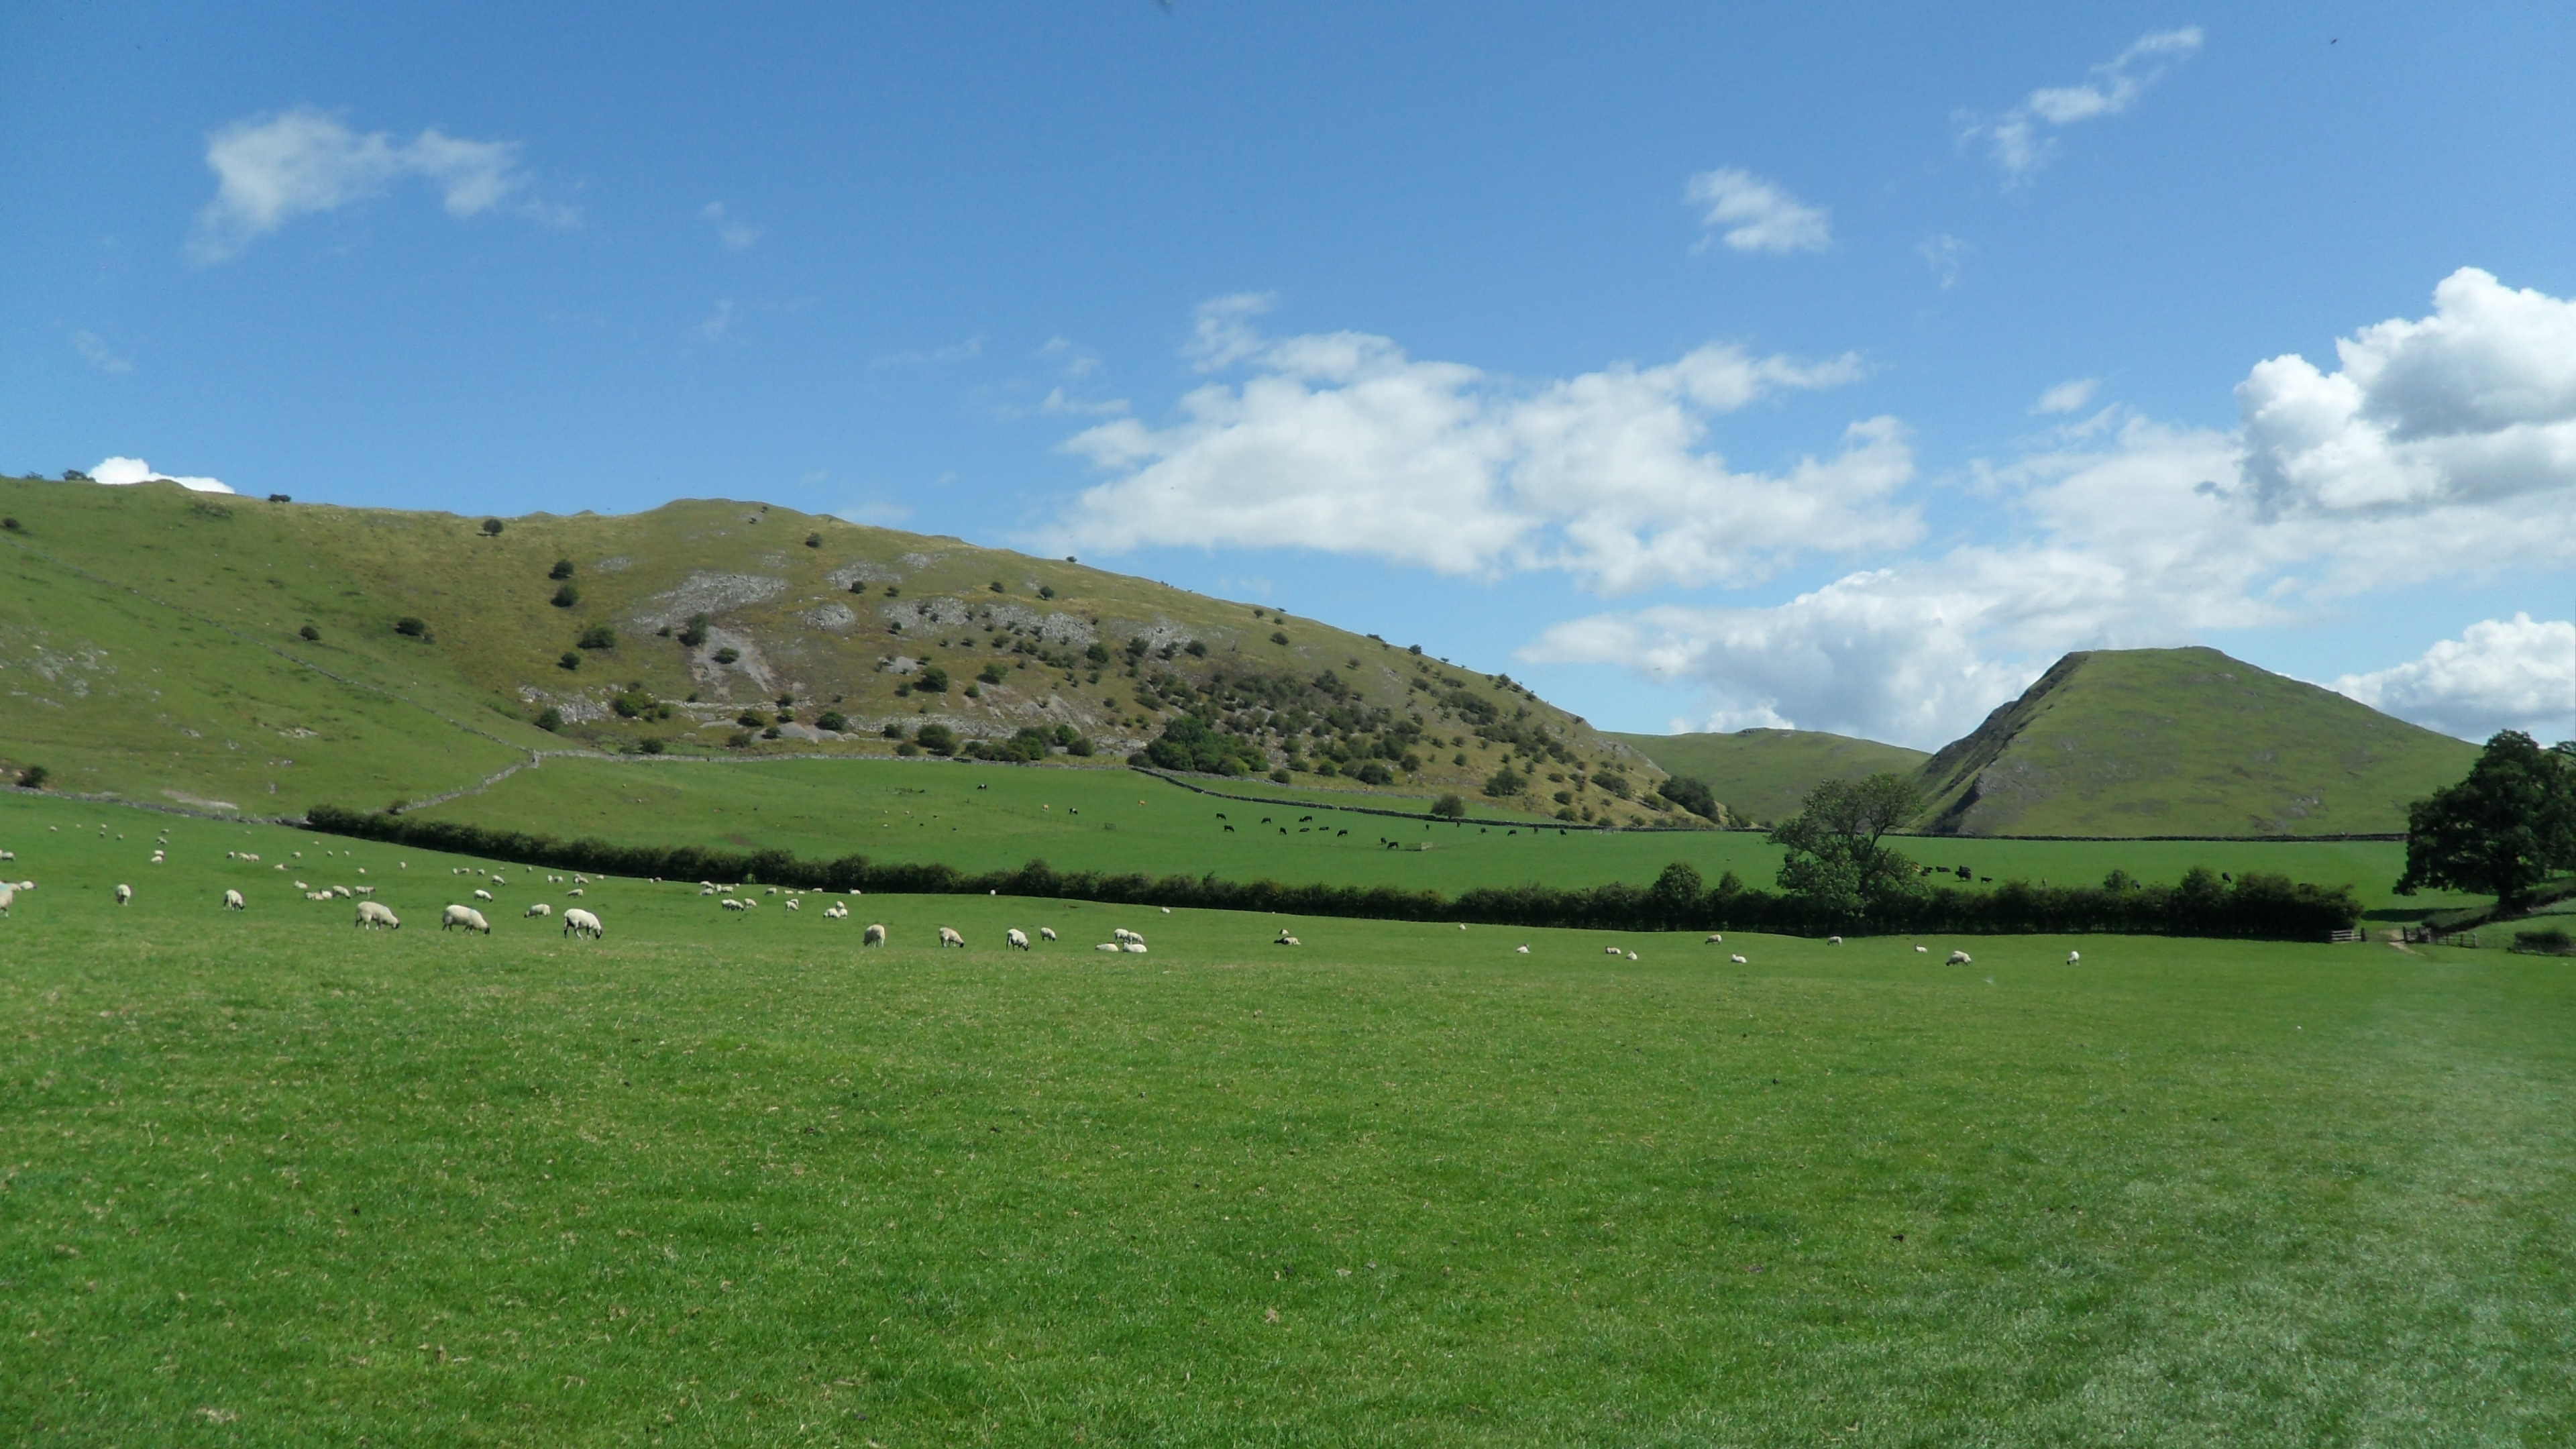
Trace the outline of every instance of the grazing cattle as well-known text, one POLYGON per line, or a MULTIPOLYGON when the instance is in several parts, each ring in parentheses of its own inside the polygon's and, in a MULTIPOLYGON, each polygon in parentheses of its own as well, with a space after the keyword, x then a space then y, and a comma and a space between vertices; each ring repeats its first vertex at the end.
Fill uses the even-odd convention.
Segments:
POLYGON ((1123 953, 1125 947, 1120 943, 1114 941, 1097 944, 1094 951, 1114 954, 1123 953))
POLYGON ((523 918, 540 918, 550 916, 552 909, 549 903, 543 902, 537 902, 528 906, 523 914, 523 918))
POLYGON ((939 928, 939 943, 942 948, 953 944, 962 949, 966 946, 962 935, 952 928, 944 926, 939 928))
POLYGON ((472 894, 474 899, 485 902, 490 902, 495 899, 487 889, 477 888, 472 894))
POLYGON ((1948 955, 1946 964, 1955 965, 1972 964, 1972 957, 1963 950, 1954 950, 1948 955))
POLYGON ((1235 828, 1230 824, 1223 826, 1224 833, 1235 833, 1235 828))
POLYGON ((571 908, 564 913, 564 934, 581 936, 592 939, 598 939, 604 936, 604 925, 598 917, 585 909, 571 908))
POLYGON ((2082 958, 2081 957, 2080 951, 2070 950, 2067 959, 2067 964, 2072 965, 2079 964, 2082 958))
POLYGON ((224 908, 236 911, 246 910, 246 903, 240 892, 235 889, 228 889, 224 892, 223 901, 224 908))
POLYGON ((461 926, 471 932, 490 934, 492 928, 478 910, 461 904, 450 904, 443 909, 441 920, 441 932, 461 926))
POLYGON ((133 895, 133 891, 129 884, 120 883, 114 889, 113 893, 117 904, 121 907, 129 903, 133 895))
POLYGON ((883 946, 888 938, 885 925, 873 923, 866 927, 863 933, 863 946, 883 946))
POLYGON ((1052 928, 1041 927, 1039 935, 1041 939, 1051 942, 1059 940, 1057 933, 1052 928))
POLYGON ((1025 951, 1030 949, 1030 941, 1026 934, 1018 928, 1011 928, 1006 933, 1006 943, 1010 948, 1025 951))
POLYGON ((1747 958, 1743 955, 1739 953, 1730 955, 1731 963, 1740 965, 1749 964, 1747 958))

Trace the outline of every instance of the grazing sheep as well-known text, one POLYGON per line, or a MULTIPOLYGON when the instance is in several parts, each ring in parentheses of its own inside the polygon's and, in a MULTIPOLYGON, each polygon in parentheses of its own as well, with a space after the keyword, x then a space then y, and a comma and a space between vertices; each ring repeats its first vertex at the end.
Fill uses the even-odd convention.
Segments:
POLYGON ((113 893, 117 904, 121 907, 128 904, 132 898, 133 892, 129 884, 120 883, 114 889, 113 893))
POLYGON ((1723 934, 1718 933, 1713 933, 1706 937, 1703 944, 1722 944, 1724 940, 1723 934))
POLYGON ((1921 954, 1928 953, 1928 947, 1918 944, 1913 948, 1916 953, 1921 954))
POLYGON ((578 886, 582 886, 588 884, 586 876, 576 874, 573 878, 574 884, 578 886))
POLYGON ((1972 964, 1972 957, 1963 950, 1954 949, 1947 958, 1946 964, 1955 965, 1961 965, 1972 964))
POLYGON ((579 898, 585 896, 585 889, 577 887, 565 893, 568 898, 579 898))
POLYGON ((9 915, 17 889, 14 884, 0 884, 0 915, 9 915))
POLYGON ((495 899, 488 890, 478 888, 472 893, 475 900, 486 902, 490 902, 495 899))
POLYGON ((523 914, 523 918, 540 918, 550 916, 552 908, 547 902, 537 902, 528 906, 523 914))
POLYGON ((1605 954, 1615 957, 1622 954, 1620 948, 1613 946, 1605 946, 1605 954))
POLYGON ((740 912, 748 909, 747 904, 740 900, 728 897, 720 901, 721 908, 730 911, 740 912))
POLYGON ((953 944, 962 949, 966 946, 962 935, 951 927, 941 926, 939 930, 939 943, 942 948, 953 944))
POLYGON ((241 911, 246 909, 246 903, 240 892, 235 889, 226 889, 223 898, 223 906, 228 910, 241 911))
POLYGON ((1637 953, 1632 951, 1626 953, 1626 959, 1632 962, 1639 960, 1637 953))
POLYGON ((604 935, 604 925, 595 914, 580 908, 568 908, 563 915, 564 934, 581 936, 592 939, 601 939, 604 935))
POLYGON ((1123 927, 1113 929, 1113 940, 1123 945, 1130 943, 1142 944, 1144 939, 1141 935, 1123 927))
POLYGON ((1526 955, 1530 954, 1530 948, 1525 944, 1516 947, 1516 954, 1526 955))
POLYGON ((492 932, 490 925, 478 910, 461 904, 450 904, 442 911, 441 924, 442 932, 460 926, 471 932, 479 932, 488 935, 492 932))
POLYGON ((1042 940, 1053 942, 1059 939, 1057 933, 1050 927, 1041 927, 1039 935, 1042 940))
POLYGON ((342 885, 336 885, 328 888, 337 898, 346 899, 352 898, 354 893, 349 887, 342 885))
POLYGON ((1095 951, 1116 954, 1121 953, 1126 949, 1122 944, 1114 941, 1096 944, 1095 951))
POLYGON ((863 930, 863 946, 883 946, 887 939, 887 932, 884 924, 872 923, 863 930))
POLYGON ((719 894, 712 885, 704 885, 698 893, 702 896, 713 896, 719 894))
POLYGON ((375 888, 371 885, 355 887, 354 894, 359 897, 371 897, 375 888))
POLYGON ((1148 949, 1144 942, 1140 940, 1133 940, 1123 944, 1123 952, 1134 954, 1146 954, 1148 949))
POLYGON ((359 927, 372 930, 382 928, 399 929, 401 924, 394 912, 380 902, 365 901, 358 904, 353 924, 359 927))
POLYGON ((1011 928, 1006 933, 1006 943, 1009 948, 1025 951, 1030 950, 1030 940, 1024 932, 1017 928, 1011 928))
POLYGON ((1843 944, 1843 939, 1838 935, 1828 936, 1827 945, 1837 947, 1843 944))
POLYGON ((785 909, 789 911, 800 911, 800 902, 795 899, 788 899, 783 904, 785 909))
POLYGON ((1298 946, 1302 944, 1297 938, 1292 935, 1283 927, 1273 944, 1288 946, 1298 946))
POLYGON ((1172 909, 1168 907, 1161 907, 1161 914, 1168 915, 1172 913, 1172 909))
POLYGON ((1734 964, 1742 965, 1749 964, 1746 957, 1740 953, 1730 954, 1730 961, 1734 964))
POLYGON ((2072 965, 2079 964, 2082 958, 2079 951, 2070 950, 2067 959, 2067 964, 2072 965))
POLYGON ((494 873, 489 878, 491 883, 496 884, 507 884, 506 877, 498 873, 494 873))

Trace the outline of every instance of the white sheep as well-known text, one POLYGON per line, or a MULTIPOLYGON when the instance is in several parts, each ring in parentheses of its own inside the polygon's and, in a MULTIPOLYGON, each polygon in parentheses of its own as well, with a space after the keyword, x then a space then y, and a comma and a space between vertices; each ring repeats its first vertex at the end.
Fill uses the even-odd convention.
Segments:
POLYGON ((544 902, 537 902, 529 905, 523 913, 523 918, 540 918, 550 916, 552 911, 551 904, 544 902))
POLYGON ((1060 940, 1057 934, 1051 927, 1041 927, 1039 935, 1043 941, 1054 942, 1060 940))
POLYGON ((13 884, 0 882, 0 915, 6 915, 10 913, 18 888, 13 884))
POLYGON ((1526 955, 1530 954, 1530 947, 1525 944, 1516 947, 1516 954, 1526 955))
POLYGON ((720 901, 721 908, 728 911, 740 912, 748 909, 746 903, 740 900, 728 897, 720 901))
POLYGON ((1123 927, 1113 929, 1113 940, 1123 946, 1130 942, 1142 943, 1143 939, 1141 935, 1123 927))
POLYGON ((1614 957, 1618 956, 1622 954, 1621 949, 1614 945, 1605 947, 1605 954, 1614 957))
POLYGON ((592 939, 604 938, 604 925, 599 917, 585 909, 568 907, 563 916, 563 934, 576 935, 592 939))
POLYGON ((492 902, 494 898, 490 891, 478 887, 472 894, 474 899, 484 902, 492 902))
POLYGON ((370 897, 374 892, 375 888, 371 885, 364 885, 355 888, 354 894, 359 897, 370 897))
POLYGON ((223 901, 224 908, 236 911, 246 910, 246 903, 241 893, 236 889, 227 889, 224 894, 223 901))
POLYGON ((401 922, 394 912, 381 903, 371 900, 358 903, 353 925, 371 930, 381 928, 400 929, 401 922))
POLYGON ((883 946, 888 938, 885 926, 879 923, 872 923, 863 930, 863 946, 883 946))
POLYGON ((1722 944, 1724 940, 1722 933, 1712 933, 1706 937, 1703 944, 1722 944))
POLYGON ((2067 964, 2074 965, 2079 964, 2082 958, 2081 957, 2080 951, 2070 950, 2067 959, 2067 964))
POLYGON ((328 891, 314 891, 308 890, 303 893, 308 901, 325 901, 335 899, 328 891))
POLYGON ((709 896, 714 896, 718 894, 715 888, 711 885, 704 885, 699 892, 702 897, 709 896))
POLYGON ((1172 909, 1168 907, 1161 907, 1161 913, 1167 915, 1172 914, 1172 909))
POLYGON ((586 876, 576 874, 573 878, 574 884, 578 886, 585 886, 588 882, 586 876))
POLYGON ((1009 948, 1025 951, 1030 950, 1030 940, 1024 932, 1017 928, 1011 928, 1006 933, 1006 942, 1009 948))
POLYGON ((965 945, 962 935, 951 927, 941 926, 939 930, 939 944, 943 947, 954 945, 962 949, 965 945))
POLYGON ((480 932, 489 936, 491 926, 478 910, 461 904, 450 904, 442 911, 441 926, 442 932, 460 926, 471 932, 480 932))
POLYGON ((113 892, 116 903, 121 907, 129 904, 133 894, 132 887, 128 884, 120 883, 115 887, 113 892))
POLYGON ((489 876, 491 884, 507 884, 506 878, 503 874, 495 873, 489 876))
POLYGON ((1913 947, 1914 951, 1919 954, 1928 954, 1928 947, 1918 944, 1913 947))
POLYGON ((1123 952, 1134 954, 1147 954, 1148 948, 1142 940, 1133 940, 1123 944, 1123 952))
POLYGON ((1972 964, 1973 959, 1966 951, 1954 949, 1948 956, 1946 964, 1955 965, 1963 965, 1972 964))
POLYGON ((1302 945, 1301 941, 1283 928, 1278 937, 1274 940, 1273 944, 1283 946, 1298 947, 1302 945))
POLYGON ((584 889, 577 887, 566 893, 567 898, 582 898, 585 894, 584 889))
POLYGON ((1126 948, 1122 943, 1111 941, 1097 944, 1094 948, 1097 952, 1116 954, 1123 953, 1126 948))
POLYGON ((1638 954, 1634 951, 1626 952, 1626 959, 1632 962, 1639 960, 1638 954))
POLYGON ((1828 936, 1827 945, 1838 947, 1843 944, 1843 939, 1838 935, 1828 936))
POLYGON ((343 899, 351 898, 354 893, 350 888, 344 885, 336 885, 329 888, 336 897, 343 899))
POLYGON ((1747 957, 1739 953, 1730 955, 1730 961, 1734 964, 1740 965, 1749 964, 1747 957))
POLYGON ((783 902, 784 908, 790 911, 800 911, 800 901, 791 898, 783 902))

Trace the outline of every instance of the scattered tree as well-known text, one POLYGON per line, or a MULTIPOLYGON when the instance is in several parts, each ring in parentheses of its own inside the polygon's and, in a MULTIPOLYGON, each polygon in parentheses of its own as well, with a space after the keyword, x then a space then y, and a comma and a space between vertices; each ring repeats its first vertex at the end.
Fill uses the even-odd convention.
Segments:
POLYGON ((601 650, 616 648, 618 641, 616 633, 612 626, 606 623, 594 623, 586 628, 577 640, 578 647, 587 650, 601 650))
POLYGON ((899 721, 889 723, 882 728, 881 733, 884 738, 899 742, 906 739, 907 733, 905 726, 899 721))
POLYGON ((1095 666, 1106 666, 1112 659, 1111 651, 1102 643, 1095 641, 1086 648, 1084 657, 1095 666))
POLYGON ((1715 798, 1712 788, 1704 781, 1688 776, 1672 776, 1658 786, 1657 794, 1690 812, 1713 822, 1723 823, 1725 810, 1715 798))
POLYGON ((737 723, 746 728, 759 729, 767 727, 772 721, 765 715, 757 710, 746 709, 737 716, 737 723))
POLYGON ((426 640, 430 634, 425 621, 415 616, 403 616, 397 620, 394 627, 397 634, 407 637, 426 640))
POLYGON ((1777 882, 1830 918, 1858 921, 1912 896, 1924 887, 1914 862, 1882 843, 1883 837, 1921 811, 1921 793, 1910 779, 1894 773, 1880 773, 1856 780, 1829 780, 1818 785, 1805 796, 1800 814, 1774 828, 1768 839, 1786 851, 1777 882))
POLYGON ((1056 596, 1056 592, 1051 585, 1041 585, 1038 591, 1038 596, 1044 600, 1051 600, 1056 596))
POLYGON ((2507 729, 2492 736, 2465 779, 2409 806, 2406 869, 2395 890, 2408 896, 2427 886, 2495 895, 2500 915, 2520 912, 2534 888, 2556 870, 2576 869, 2576 740, 2545 750, 2528 734, 2507 729))
POLYGON ((976 676, 978 682, 997 685, 1005 682, 1004 667, 997 662, 987 662, 976 676))
POLYGON ((291 503, 291 497, 284 493, 273 493, 266 496, 268 502, 275 503, 291 503))
POLYGON ((915 688, 938 694, 945 694, 950 684, 949 676, 943 668, 935 665, 926 665, 919 670, 913 682, 915 688))
POLYGON ((1394 773, 1381 761, 1370 760, 1361 763, 1350 773, 1362 783, 1374 786, 1391 785, 1394 781, 1394 773))
POLYGON ((582 659, 580 653, 576 650, 567 650, 562 653, 557 661, 558 667, 567 671, 577 671, 581 666, 582 659))
POLYGON ((823 538, 820 532, 808 533, 804 541, 805 546, 814 549, 821 549, 823 542, 823 538))
POLYGON ((565 719, 560 709, 550 705, 538 715, 535 721, 536 727, 551 733, 560 731, 565 723, 565 719))
POLYGON ((1527 788, 1528 780, 1507 765, 1485 780, 1481 790, 1485 795, 1495 798, 1505 798, 1522 793, 1527 788))
POLYGON ((1287 646, 1291 641, 1284 631, 1274 631, 1270 636, 1270 640, 1274 645, 1287 646))
POLYGON ((481 525, 481 532, 488 537, 497 537, 503 532, 505 526, 502 520, 495 518, 486 518, 481 525))
POLYGON ((708 615, 702 612, 694 615, 676 637, 686 647, 695 648, 704 644, 708 636, 708 615))
POLYGON ((1463 819, 1467 813, 1465 804, 1461 797, 1454 793, 1443 793, 1430 807, 1429 814, 1435 817, 1450 819, 1463 819))
POLYGON ((826 710, 818 716, 815 722, 815 727, 826 732, 839 733, 847 732, 848 718, 839 710, 826 710))
POLYGON ((23 531, 23 526, 20 520, 12 515, 4 518, 0 518, 0 531, 17 532, 23 531))
POLYGON ((43 789, 50 776, 49 769, 42 765, 29 765, 20 770, 16 783, 22 788, 33 790, 43 789))
POLYGON ((1204 658, 1208 652, 1208 647, 1202 640, 1191 639, 1185 647, 1185 652, 1196 658, 1204 658))
POLYGON ((915 741, 920 749, 937 756, 946 757, 954 755, 957 748, 957 741, 953 730, 945 724, 930 722, 920 726, 915 741))
POLYGON ((640 752, 647 755, 659 755, 664 753, 667 747, 664 738, 656 736, 643 739, 638 746, 640 752))
POLYGON ((549 601, 557 608, 568 609, 577 606, 581 598, 580 590, 572 583, 567 582, 560 585, 549 601))
POLYGON ((997 594, 1006 592, 1004 584, 997 580, 991 582, 988 587, 990 591, 997 594))
POLYGON ((548 577, 559 581, 573 579, 575 572, 575 564, 568 558, 559 558, 550 569, 548 577))
POLYGON ((300 638, 307 642, 318 642, 321 638, 320 630, 313 625, 307 624, 298 631, 300 638))

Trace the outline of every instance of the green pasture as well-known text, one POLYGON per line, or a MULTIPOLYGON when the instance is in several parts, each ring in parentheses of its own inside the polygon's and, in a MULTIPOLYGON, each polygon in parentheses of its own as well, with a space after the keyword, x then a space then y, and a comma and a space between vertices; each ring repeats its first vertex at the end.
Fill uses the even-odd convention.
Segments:
POLYGON ((2576 988, 2567 963, 2500 953, 2106 938, 1813 942, 1311 921, 992 898, 859 898, 846 922, 775 899, 735 916, 681 884, 591 881, 606 940, 575 942, 518 912, 572 888, 504 869, 489 938, 439 933, 436 908, 473 885, 428 853, 24 796, 0 798, 1 871, 38 882, 0 927, 0 1417, 24 1442, 192 1444, 1568 1444, 1867 1445, 2544 1444, 2576 1436, 2576 988), (371 935, 290 884, 374 883, 406 927, 371 935), (1145 956, 1088 949, 1118 924, 1147 935, 1145 956), (1000 948, 1008 925, 1065 937, 1026 956, 1000 948), (895 928, 891 949, 856 946, 868 920, 895 928))
POLYGON ((1807 793, 1825 780, 1857 778, 1880 771, 1913 776, 1931 756, 1919 750, 1819 731, 1756 728, 1730 733, 1690 733, 1659 735, 1615 733, 1609 736, 1639 751, 1669 774, 1694 777, 1709 785, 1733 818, 1749 823, 1774 822, 1797 814, 1807 793))
MULTIPOLYGON (((1016 867, 1039 857, 1060 871, 1134 872, 1456 891, 1536 880, 1569 887, 1619 880, 1645 885, 1674 860, 1690 861, 1712 884, 1728 869, 1757 887, 1773 883, 1780 856, 1760 833, 1706 831, 1591 831, 1544 825, 1447 824, 1329 808, 1330 792, 1308 791, 1313 809, 1254 805, 1199 794, 1137 771, 882 760, 819 760, 728 763, 559 758, 419 815, 568 838, 587 836, 626 843, 781 849, 823 860, 855 852, 886 861, 942 862, 970 872, 1016 867)), ((1921 863, 1972 867, 1971 889, 2010 879, 2093 883, 2119 868, 2144 881, 2174 881, 2195 864, 2223 872, 2268 871, 2329 885, 2350 883, 2372 909, 2414 915, 2472 899, 2432 893, 2401 900, 2390 889, 2403 868, 2403 846, 2388 842, 2040 842, 1921 837, 1898 842, 1921 863)), ((1265 782, 1211 783, 1211 787, 1270 794, 1265 782)))

